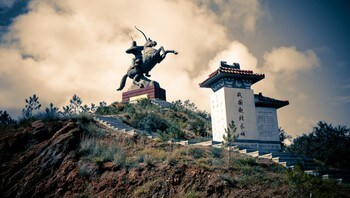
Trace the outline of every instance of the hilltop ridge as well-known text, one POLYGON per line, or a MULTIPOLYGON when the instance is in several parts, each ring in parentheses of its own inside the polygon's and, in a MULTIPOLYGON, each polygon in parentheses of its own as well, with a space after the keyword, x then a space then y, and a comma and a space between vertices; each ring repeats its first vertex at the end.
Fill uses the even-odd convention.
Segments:
POLYGON ((145 100, 135 104, 115 103, 109 106, 100 108, 96 113, 117 115, 121 119, 131 125, 160 134, 161 138, 157 140, 150 139, 146 136, 134 134, 129 135, 121 131, 112 130, 96 122, 91 114, 74 115, 53 119, 38 119, 30 120, 14 127, 6 127, 1 130, 0 143, 0 194, 4 197, 111 197, 274 197, 291 196, 308 197, 310 192, 317 196, 328 196, 347 197, 344 185, 338 185, 334 180, 323 180, 309 176, 297 169, 294 171, 286 169, 268 159, 258 159, 238 153, 228 153, 227 149, 198 146, 185 146, 168 143, 168 139, 181 137, 186 139, 199 140, 204 137, 202 132, 210 133, 210 129, 205 122, 209 119, 205 113, 193 110, 178 102, 171 107, 164 109, 145 100), (197 128, 190 122, 204 122, 197 128))

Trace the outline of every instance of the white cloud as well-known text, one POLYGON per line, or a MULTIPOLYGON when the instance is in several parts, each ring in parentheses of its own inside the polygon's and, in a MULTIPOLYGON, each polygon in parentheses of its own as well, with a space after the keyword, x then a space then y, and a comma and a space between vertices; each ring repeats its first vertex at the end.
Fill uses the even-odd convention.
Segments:
POLYGON ((220 63, 220 61, 226 61, 230 64, 235 63, 239 63, 241 67, 241 69, 246 70, 257 70, 257 59, 249 50, 246 46, 238 41, 233 41, 228 45, 226 49, 220 52, 209 62, 210 66, 210 69, 213 70, 217 69, 220 63))
POLYGON ((170 55, 151 72, 153 78, 168 90, 168 100, 185 99, 190 98, 200 106, 208 102, 205 97, 197 97, 204 91, 199 89, 198 83, 190 79, 189 73, 194 72, 200 73, 207 68, 207 63, 228 41, 224 27, 217 23, 215 16, 189 1, 166 1, 156 0, 151 4, 147 1, 116 1, 112 0, 94 1, 87 3, 83 0, 72 1, 68 0, 33 0, 29 5, 29 12, 16 18, 8 33, 2 37, 4 42, 0 45, 1 66, 0 71, 1 80, 0 99, 1 108, 19 108, 24 105, 24 99, 36 92, 42 103, 46 104, 52 101, 58 106, 65 105, 73 94, 79 95, 86 103, 103 101, 111 102, 121 100, 121 92, 116 92, 120 79, 125 73, 131 62, 132 57, 124 52, 131 45, 130 34, 142 45, 144 41, 143 36, 132 27, 136 25, 140 28, 149 36, 167 49, 174 49, 180 52, 178 56, 170 55))
MULTIPOLYGON (((267 52, 263 55, 264 63, 261 67, 258 68, 260 73, 264 73, 266 77, 263 83, 256 84, 254 87, 273 97, 282 98, 289 97, 285 93, 293 94, 293 96, 300 94, 301 90, 297 89, 293 86, 294 80, 298 78, 299 74, 310 71, 314 69, 320 65, 320 61, 316 53, 311 49, 309 49, 303 52, 296 50, 295 46, 290 47, 282 46, 277 48, 273 48, 271 51, 267 52)), ((300 99, 305 98, 297 96, 300 99)))
POLYGON ((282 46, 284 47, 275 48, 270 52, 265 53, 263 57, 265 61, 265 66, 271 71, 275 73, 283 73, 294 74, 301 71, 307 71, 319 66, 320 62, 319 59, 314 51, 310 49, 303 52, 297 50, 294 46, 290 47, 286 47, 282 46))

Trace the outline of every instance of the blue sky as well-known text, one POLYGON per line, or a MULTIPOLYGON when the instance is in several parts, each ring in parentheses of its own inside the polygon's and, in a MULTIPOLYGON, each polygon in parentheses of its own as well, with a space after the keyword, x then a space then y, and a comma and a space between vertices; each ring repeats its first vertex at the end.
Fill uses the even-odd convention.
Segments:
POLYGON ((231 0, 165 1, 161 0, 145 1, 124 1, 106 0, 86 2, 82 0, 30 0, 5 0, 0 2, 0 65, 0 109, 8 110, 15 118, 24 106, 24 99, 35 93, 44 106, 52 102, 59 108, 68 103, 70 97, 75 94, 79 95, 85 103, 104 101, 113 102, 121 99, 121 93, 114 91, 121 77, 129 66, 131 59, 124 51, 130 46, 130 35, 140 42, 144 42, 142 36, 132 28, 136 25, 166 48, 179 51, 179 56, 170 56, 152 71, 152 78, 157 80, 167 91, 168 100, 189 99, 193 101, 202 109, 209 110, 209 90, 199 89, 198 84, 217 68, 220 60, 240 63, 242 68, 266 74, 266 79, 253 86, 255 93, 261 92, 267 96, 290 101, 290 105, 279 110, 279 125, 294 136, 310 131, 320 119, 335 124, 350 125, 350 58, 349 53, 350 37, 350 3, 346 1, 302 0, 287 1, 257 0, 231 0))
POLYGON ((282 45, 294 45, 301 49, 311 48, 315 50, 320 59, 320 67, 318 68, 309 75, 300 77, 296 86, 301 88, 306 87, 314 96, 316 104, 312 104, 313 100, 304 105, 307 110, 308 105, 316 105, 313 109, 315 118, 321 119, 339 124, 350 124, 350 64, 349 48, 350 44, 350 18, 349 14, 350 8, 350 2, 346 1, 300 1, 275 1, 273 2, 265 1, 270 11, 272 20, 267 26, 276 31, 276 36, 275 43, 282 45))

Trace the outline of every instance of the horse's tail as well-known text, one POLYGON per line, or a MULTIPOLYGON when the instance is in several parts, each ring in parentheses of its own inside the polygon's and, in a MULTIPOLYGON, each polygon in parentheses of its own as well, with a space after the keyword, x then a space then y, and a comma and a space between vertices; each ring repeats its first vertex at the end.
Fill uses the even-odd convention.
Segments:
POLYGON ((122 79, 120 83, 120 87, 116 90, 118 91, 121 91, 125 86, 128 75, 126 74, 125 74, 122 79))

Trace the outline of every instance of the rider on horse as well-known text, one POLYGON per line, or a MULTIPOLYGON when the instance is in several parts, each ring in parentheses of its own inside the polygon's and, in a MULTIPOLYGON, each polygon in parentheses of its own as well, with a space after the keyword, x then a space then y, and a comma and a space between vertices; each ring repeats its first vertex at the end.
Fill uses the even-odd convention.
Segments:
POLYGON ((136 29, 142 33, 146 40, 144 46, 137 46, 137 43, 133 40, 132 45, 125 53, 132 54, 135 56, 132 61, 132 65, 129 68, 127 72, 122 78, 120 85, 117 91, 121 91, 125 86, 126 81, 128 77, 133 79, 133 84, 138 86, 141 88, 148 85, 146 84, 152 81, 144 76, 150 77, 149 73, 155 65, 159 63, 165 58, 168 53, 178 54, 175 50, 165 50, 163 46, 158 49, 153 48, 157 45, 157 42, 147 38, 145 34, 135 26, 136 29))
MULTIPOLYGON (((129 70, 132 69, 136 69, 140 76, 142 75, 141 65, 143 64, 143 60, 142 51, 144 50, 144 46, 137 46, 136 40, 135 42, 133 39, 132 44, 132 45, 128 50, 127 48, 126 53, 131 54, 133 54, 135 56, 132 60, 132 63, 130 67, 129 66, 129 70)), ((150 76, 147 71, 146 75, 147 77, 151 77, 150 76)))

